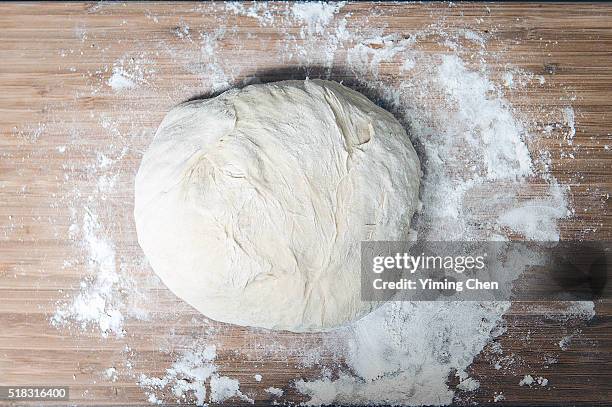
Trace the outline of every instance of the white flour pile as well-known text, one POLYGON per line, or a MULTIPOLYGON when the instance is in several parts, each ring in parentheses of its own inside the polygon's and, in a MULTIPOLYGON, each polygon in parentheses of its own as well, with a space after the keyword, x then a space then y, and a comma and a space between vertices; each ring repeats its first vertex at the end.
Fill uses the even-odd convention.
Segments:
MULTIPOLYGON (((569 107, 561 111, 542 112, 538 122, 559 122, 559 127, 544 127, 536 134, 527 124, 531 119, 513 107, 508 99, 513 88, 545 86, 544 78, 511 68, 497 80, 488 63, 487 38, 470 29, 446 30, 442 20, 409 35, 390 32, 387 27, 368 24, 368 18, 354 18, 344 3, 266 4, 197 5, 196 9, 204 15, 219 14, 215 28, 187 24, 180 16, 146 15, 154 25, 171 18, 176 38, 146 42, 153 48, 145 51, 137 45, 125 57, 101 66, 97 75, 88 75, 92 95, 115 97, 116 109, 94 115, 110 142, 95 153, 85 152, 92 159, 84 181, 67 158, 65 171, 66 201, 73 213, 70 235, 83 256, 68 261, 68 266, 85 258, 89 273, 78 293, 59 304, 52 322, 56 326, 98 331, 101 335, 129 340, 128 320, 154 318, 140 307, 151 300, 130 276, 130 270, 145 269, 143 258, 129 261, 123 256, 121 242, 136 240, 133 232, 125 232, 119 224, 131 225, 131 196, 119 205, 105 204, 131 187, 134 172, 120 165, 130 154, 141 155, 132 145, 147 146, 156 125, 147 122, 146 107, 159 110, 163 102, 163 110, 200 92, 205 94, 261 80, 259 73, 287 67, 292 72, 338 80, 361 91, 393 112, 408 130, 423 164, 422 209, 413 228, 421 240, 504 240, 511 236, 533 240, 559 240, 558 220, 571 215, 565 189, 550 174, 550 154, 545 150, 528 152, 528 144, 537 137, 560 133, 571 147, 576 132, 574 111, 569 107), (272 48, 268 65, 249 67, 234 62, 221 45, 245 40, 262 41, 272 48), (198 90, 178 81, 159 103, 163 79, 157 77, 156 60, 168 57, 198 90), (232 25, 238 15, 253 24, 282 33, 282 41, 269 43, 263 34, 245 34, 232 25), (422 44, 434 42, 441 52, 425 52, 422 44)), ((222 367, 214 361, 222 331, 194 339, 158 377, 137 372, 129 359, 124 370, 113 371, 113 377, 134 377, 151 403, 240 401, 271 400, 282 403, 289 387, 301 392, 307 404, 344 403, 435 405, 450 403, 459 391, 476 391, 480 383, 467 375, 467 368, 494 336, 504 332, 498 327, 509 303, 389 303, 352 326, 322 335, 321 343, 311 349, 298 343, 293 351, 279 344, 283 336, 271 331, 265 341, 252 346, 262 346, 269 357, 298 352, 304 369, 319 366, 322 373, 315 379, 268 385, 264 395, 246 392, 237 379, 219 373, 222 367), (454 373, 460 381, 457 390, 449 388, 448 379, 454 373), (332 365, 323 365, 322 354, 335 354, 332 365)), ((79 25, 79 35, 85 48, 96 34, 79 25)), ((514 273, 536 259, 518 257, 512 258, 514 273)), ((63 147, 65 154, 78 147, 79 128, 70 129, 74 146, 63 147)), ((582 305, 583 317, 592 316, 592 303, 582 305)), ((505 397, 500 393, 490 397, 498 402, 505 397)), ((544 387, 544 378, 531 379, 544 387)), ((375 9, 373 15, 384 14, 384 9, 375 9)))
MULTIPOLYGON (((176 362, 170 368, 166 369, 166 374, 161 378, 151 378, 141 375, 138 382, 141 386, 152 390, 170 387, 175 400, 164 400, 165 403, 171 402, 182 403, 187 402, 187 395, 191 393, 195 395, 195 400, 198 405, 205 404, 207 392, 205 383, 208 382, 210 390, 209 402, 219 403, 234 397, 253 404, 253 400, 241 393, 239 389, 239 382, 226 376, 221 376, 217 371, 217 366, 213 363, 216 357, 216 350, 214 346, 203 345, 199 346, 196 345, 191 349, 186 350, 176 362)), ((162 404, 162 400, 158 400, 154 392, 150 391, 147 398, 151 403, 162 404)))
MULTIPOLYGON (((115 290, 121 278, 116 269, 115 252, 112 242, 97 236, 100 225, 95 217, 86 208, 82 226, 81 237, 87 255, 88 267, 94 274, 94 281, 81 281, 81 293, 70 303, 62 304, 57 310, 51 321, 53 325, 58 326, 66 323, 68 318, 80 322, 84 330, 90 322, 96 324, 103 336, 113 333, 119 336, 123 336, 123 315, 120 309, 124 305, 116 294, 115 290)), ((70 231, 73 235, 77 234, 78 224, 72 224, 70 231)))

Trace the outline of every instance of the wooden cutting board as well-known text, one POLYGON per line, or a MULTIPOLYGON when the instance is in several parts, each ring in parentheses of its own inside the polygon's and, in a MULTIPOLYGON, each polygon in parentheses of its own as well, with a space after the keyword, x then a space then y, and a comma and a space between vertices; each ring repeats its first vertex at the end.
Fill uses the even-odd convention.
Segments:
MULTIPOLYGON (((299 351, 280 358, 265 353, 269 338, 261 333, 208 321, 155 282, 138 246, 132 219, 133 181, 142 153, 167 109, 184 100, 226 85, 239 85, 256 76, 263 81, 330 74, 332 79, 351 80, 351 74, 335 68, 305 68, 303 62, 278 51, 289 38, 299 43, 301 26, 286 17, 290 4, 271 4, 272 15, 284 24, 273 24, 260 12, 260 19, 227 11, 224 4, 162 3, 0 3, 0 324, 0 385, 50 384, 70 386, 72 404, 143 404, 147 401, 134 372, 158 377, 172 364, 180 347, 215 330, 221 372, 240 380, 241 388, 263 404, 270 400, 263 389, 272 386, 285 388, 287 400, 305 400, 289 384, 297 378, 318 378, 321 366, 299 367, 299 351), (71 236, 71 226, 94 206, 98 233, 112 237, 117 261, 143 295, 124 299, 148 315, 147 319, 127 318, 124 337, 103 339, 96 328, 54 327, 49 322, 59 304, 76 295, 91 266, 81 244, 71 236), (128 70, 136 88, 115 92, 108 83, 114 73, 128 70), (114 382, 103 374, 111 366, 120 373, 114 382), (202 58, 208 46, 215 47, 213 60, 202 58), (266 378, 258 383, 253 376, 257 372, 266 378)), ((562 157, 560 144, 542 139, 541 144, 551 151, 553 176, 571 188, 570 197, 576 215, 561 222, 562 239, 611 240, 612 232, 609 194, 612 188, 612 153, 603 146, 612 146, 612 7, 606 4, 375 4, 345 4, 340 13, 353 26, 365 23, 405 36, 434 24, 451 34, 466 28, 490 37, 487 48, 492 77, 500 77, 508 65, 545 77, 546 86, 525 89, 509 96, 515 107, 525 113, 572 104, 576 113, 575 158, 562 157)), ((596 303, 597 316, 587 322, 581 320, 561 321, 544 317, 526 307, 514 307, 506 316, 507 330, 497 341, 507 354, 518 355, 520 363, 511 370, 493 368, 490 357, 494 348, 490 345, 473 363, 470 374, 481 382, 480 390, 461 399, 489 403, 496 392, 503 392, 507 403, 609 405, 611 399, 612 303, 605 301, 596 303), (526 373, 546 376, 550 384, 544 389, 526 389, 517 382, 526 373), (575 334, 567 351, 559 351, 558 338, 575 334), (558 361, 547 369, 542 362, 543 354, 553 355, 558 361)), ((305 350, 322 342, 324 336, 281 333, 275 336, 276 345, 305 350)), ((390 62, 380 66, 381 78, 397 76, 399 62, 390 62)), ((439 37, 421 39, 422 50, 441 52, 439 37)))

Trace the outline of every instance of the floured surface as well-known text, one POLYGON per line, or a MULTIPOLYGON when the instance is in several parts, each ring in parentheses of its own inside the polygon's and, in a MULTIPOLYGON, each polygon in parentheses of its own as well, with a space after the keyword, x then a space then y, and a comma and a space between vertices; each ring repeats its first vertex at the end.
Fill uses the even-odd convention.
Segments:
POLYGON ((609 239, 610 119, 605 115, 611 86, 607 60, 597 52, 611 47, 610 10, 586 5, 575 19, 567 7, 543 6, 537 22, 522 6, 434 5, 428 7, 313 3, 295 6, 291 4, 137 5, 105 4, 69 6, 4 5, 0 18, 6 33, 0 45, 8 62, 0 67, 3 96, 1 105, 0 252, 1 320, 7 328, 0 336, 0 371, 6 383, 70 384, 72 400, 96 403, 148 403, 188 401, 247 403, 252 401, 377 402, 442 404, 457 400, 512 402, 567 399, 596 403, 609 381, 600 365, 610 350, 608 304, 514 306, 502 317, 509 304, 390 304, 352 327, 327 334, 300 335, 244 329, 209 321, 169 293, 152 273, 137 244, 132 216, 133 180, 142 154, 165 112, 180 101, 248 83, 320 77, 342 81, 393 112, 407 128, 424 165, 423 208, 415 227, 421 238, 436 239, 521 238, 536 239, 609 239), (558 26, 569 27, 557 38, 558 26))

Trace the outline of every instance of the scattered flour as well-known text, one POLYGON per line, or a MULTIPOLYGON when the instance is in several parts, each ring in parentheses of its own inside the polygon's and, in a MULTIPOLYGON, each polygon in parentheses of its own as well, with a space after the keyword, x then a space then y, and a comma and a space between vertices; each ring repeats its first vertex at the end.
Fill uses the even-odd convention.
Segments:
POLYGON ((519 382, 519 386, 531 386, 535 384, 544 387, 548 385, 548 379, 545 378, 541 376, 535 378, 528 374, 523 377, 519 382))
POLYGON ((415 66, 415 61, 409 58, 406 58, 402 65, 402 71, 408 71, 412 70, 415 66))
POLYGON ((274 387, 270 387, 266 389, 265 390, 265 391, 273 396, 278 397, 282 397, 284 393, 284 392, 282 389, 274 387))
POLYGON ((318 2, 297 2, 292 6, 292 11, 294 18, 301 22, 306 24, 309 35, 315 33, 321 34, 325 28, 332 20, 335 14, 344 6, 345 2, 336 3, 318 2))
POLYGON ((113 382, 117 381, 118 375, 117 377, 117 372, 116 368, 112 367, 107 369, 106 368, 105 373, 106 377, 113 382))
POLYGON ((574 138, 576 134, 575 121, 575 113, 573 108, 569 106, 563 108, 563 112, 564 120, 569 129, 566 136, 568 145, 573 145, 574 138))
POLYGON ((151 61, 143 58, 141 53, 140 55, 123 57, 116 61, 113 66, 111 75, 106 84, 111 87, 116 92, 120 92, 133 89, 140 85, 146 84, 148 83, 147 78, 155 73, 155 69, 151 68, 151 61))
POLYGON ((218 369, 214 362, 216 355, 216 346, 206 345, 204 346, 195 346, 182 352, 181 356, 170 368, 166 369, 165 375, 161 377, 149 377, 143 374, 139 378, 139 385, 147 391, 149 398, 160 404, 173 402, 180 403, 188 401, 188 397, 193 396, 197 405, 204 405, 207 401, 206 381, 210 388, 209 401, 218 403, 232 398, 236 398, 253 404, 252 399, 244 395, 240 390, 240 383, 236 380, 219 374, 218 369), (173 399, 165 399, 159 393, 163 390, 170 390, 173 399))
POLYGON ((239 381, 225 376, 212 375, 210 379, 210 385, 211 391, 210 402, 219 403, 231 398, 237 397, 250 403, 255 403, 252 399, 242 394, 239 389, 240 385, 239 381))
MULTIPOLYGON (((527 147, 527 120, 503 95, 523 83, 516 70, 508 70, 499 84, 490 79, 486 56, 487 38, 471 30, 457 31, 456 37, 448 34, 442 22, 406 36, 387 32, 386 27, 373 27, 360 20, 352 20, 346 3, 230 3, 221 4, 216 12, 223 14, 214 27, 200 27, 176 17, 175 43, 163 39, 151 44, 151 51, 136 50, 100 70, 106 79, 92 85, 92 95, 102 93, 116 97, 119 109, 100 119, 101 128, 120 152, 122 143, 129 147, 137 130, 154 126, 133 107, 152 107, 148 101, 159 98, 155 61, 158 57, 170 58, 183 73, 195 79, 197 89, 177 83, 173 100, 179 101, 197 91, 214 92, 258 80, 257 70, 227 61, 221 46, 235 43, 237 29, 227 24, 228 18, 248 17, 261 27, 274 28, 282 38, 270 54, 281 56, 269 64, 341 81, 352 77, 349 84, 393 112, 406 126, 423 162, 422 210, 413 227, 418 238, 434 240, 507 239, 510 232, 531 240, 559 240, 558 220, 571 215, 565 189, 550 174, 550 163, 542 152, 543 168, 539 173, 527 147), (420 40, 434 41, 448 50, 436 54, 420 48, 420 40), (131 133, 123 133, 112 119, 118 117, 126 121, 131 133), (537 193, 530 187, 534 180, 543 183, 537 193), (464 48, 465 39, 475 48, 464 48), (336 67, 346 68, 347 72, 336 72, 336 67), (533 192, 527 200, 523 191, 533 192)), ((323 368, 319 378, 290 382, 306 399, 305 404, 448 404, 456 394, 447 384, 449 375, 454 374, 459 378, 458 390, 469 392, 479 388, 479 382, 465 373, 476 355, 501 331, 497 329, 510 303, 389 303, 352 326, 324 334, 324 347, 302 351, 303 367, 318 365, 325 350, 333 349, 335 362, 323 368)), ((104 201, 115 193, 121 180, 113 170, 126 154, 109 154, 99 150, 91 163, 94 194, 90 198, 76 189, 72 207, 74 221, 68 233, 85 255, 92 278, 84 279, 78 292, 58 306, 51 324, 70 327, 72 321, 80 329, 94 327, 104 336, 126 337, 124 323, 136 312, 122 292, 131 285, 118 255, 119 241, 103 227, 110 214, 123 210, 106 206, 94 207, 90 201, 104 201)), ((195 401, 199 405, 211 402, 253 402, 253 396, 242 393, 238 379, 220 374, 216 359, 216 347, 197 339, 158 375, 139 375, 139 383, 151 404, 195 401)), ((572 145, 576 133, 574 111, 569 105, 560 112, 568 129, 567 144, 572 145)), ((592 303, 576 303, 560 314, 578 314, 588 318, 594 314, 592 303)), ((270 332, 264 345, 269 353, 281 355, 290 350, 276 346, 277 334, 270 332)), ((76 182, 79 169, 66 164, 66 182, 76 182)), ((509 259, 522 267, 534 260, 509 252, 509 259)), ((546 378, 526 376, 523 385, 548 385, 546 378)), ((95 39, 95 33, 81 32, 78 40, 86 45, 95 39)), ((264 391, 277 398, 285 396, 283 389, 270 387, 264 391)), ((116 380, 117 371, 108 369, 104 373, 110 381, 116 380)), ((570 344, 572 334, 558 342, 562 350, 570 344)), ((268 41, 261 33, 253 33, 248 40, 268 41)), ((24 136, 35 142, 42 132, 30 132, 24 136)), ((68 155, 74 148, 62 145, 57 152, 68 155)), ((493 402, 504 400, 502 392, 494 394, 493 402)), ((205 5, 201 13, 208 14, 215 5, 205 5)), ((544 77, 534 77, 534 81, 544 86, 544 77)), ((162 18, 148 16, 158 25, 162 18)), ((74 144, 80 140, 75 129, 74 144)), ((126 368, 134 368, 128 358, 126 368)))
POLYGON ((510 72, 505 72, 503 76, 504 84, 505 86, 509 88, 513 88, 514 86, 514 77, 512 73, 510 72))
POLYGON ((130 76, 123 69, 119 67, 115 67, 111 76, 108 81, 108 85, 116 91, 119 91, 136 87, 136 82, 130 78, 130 76))
POLYGON ((595 316, 595 307, 593 301, 573 301, 571 302, 564 302, 556 305, 556 309, 552 309, 544 305, 532 305, 530 308, 531 311, 544 316, 548 319, 563 322, 573 319, 589 320, 595 316))
POLYGON ((519 386, 523 386, 525 385, 529 386, 533 384, 534 382, 534 380, 532 376, 530 375, 526 375, 520 380, 519 385, 519 386))
POLYGON ((123 304, 116 294, 116 287, 120 281, 120 277, 116 269, 115 250, 112 242, 105 238, 99 236, 100 225, 95 215, 86 208, 82 225, 82 241, 88 256, 88 267, 95 276, 94 281, 90 283, 85 281, 81 282, 81 291, 71 302, 60 305, 51 319, 52 324, 56 326, 67 325, 71 319, 81 324, 81 329, 85 329, 90 325, 96 326, 104 337, 111 333, 120 337, 124 335, 123 324, 124 318, 120 309, 123 304))
POLYGON ((457 387, 459 389, 463 391, 473 391, 477 390, 480 386, 480 385, 479 381, 472 378, 467 378, 459 383, 457 387))
POLYGON ((448 303, 443 307, 436 303, 405 303, 388 303, 374 313, 369 315, 347 330, 345 339, 349 344, 348 363, 357 376, 343 373, 335 381, 328 377, 313 381, 298 380, 296 387, 299 391, 312 397, 307 404, 315 405, 335 403, 362 404, 407 404, 414 405, 438 403, 443 404, 450 403, 455 393, 445 384, 451 371, 463 372, 488 341, 490 332, 507 306, 503 303, 473 304, 466 302, 448 303))
POLYGON ((244 3, 236 1, 233 1, 225 3, 225 9, 237 15, 241 15, 257 19, 260 25, 264 27, 273 24, 275 20, 274 15, 269 9, 267 4, 263 3, 254 2, 247 6, 244 3))
POLYGON ((548 191, 549 195, 538 198, 516 202, 515 207, 508 210, 500 215, 498 219, 500 225, 506 227, 528 239, 536 241, 559 241, 559 234, 557 226, 557 220, 568 217, 572 214, 565 202, 565 191, 557 183, 552 183, 548 191))
POLYGON ((563 350, 568 350, 574 337, 574 334, 570 334, 572 335, 567 335, 562 338, 561 339, 558 343, 558 344, 562 351, 563 350))

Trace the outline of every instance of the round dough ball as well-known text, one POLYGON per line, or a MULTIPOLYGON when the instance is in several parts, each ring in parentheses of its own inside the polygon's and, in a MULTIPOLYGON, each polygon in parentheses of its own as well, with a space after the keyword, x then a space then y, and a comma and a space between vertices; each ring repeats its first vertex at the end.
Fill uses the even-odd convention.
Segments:
POLYGON ((230 90, 215 98, 185 103, 170 111, 161 124, 150 147, 144 156, 135 182, 135 218, 139 242, 156 274, 178 296, 212 319, 234 324, 300 332, 325 330, 346 324, 365 315, 379 304, 360 300, 360 242, 366 240, 406 240, 411 218, 417 206, 420 175, 419 160, 403 128, 393 116, 358 93, 335 82, 319 80, 279 82, 230 90))

